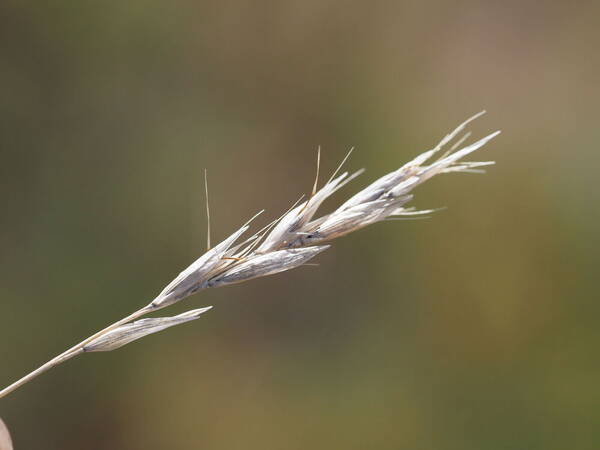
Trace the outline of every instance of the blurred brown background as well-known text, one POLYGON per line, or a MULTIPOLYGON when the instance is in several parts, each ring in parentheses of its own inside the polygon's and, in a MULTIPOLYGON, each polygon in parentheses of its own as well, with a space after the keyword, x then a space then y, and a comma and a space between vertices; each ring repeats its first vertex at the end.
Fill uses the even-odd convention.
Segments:
POLYGON ((597 271, 600 253, 597 243, 600 75, 598 2, 378 2, 305 1, 301 2, 71 1, 35 2, 4 0, 0 5, 0 193, 3 211, 0 227, 0 382, 6 385, 85 336, 146 303, 205 248, 203 168, 209 168, 214 239, 223 238, 259 209, 268 209, 259 225, 277 216, 312 185, 316 147, 323 147, 323 169, 332 171, 350 146, 357 147, 348 167, 369 171, 336 197, 336 202, 430 147, 462 120, 484 108, 490 112, 474 124, 475 138, 500 128, 504 133, 474 157, 499 161, 486 175, 444 175, 416 190, 417 207, 449 206, 430 220, 384 223, 344 238, 317 259, 322 264, 236 286, 204 292, 169 310, 174 313, 204 305, 216 306, 198 321, 150 337, 112 353, 87 355, 51 371, 0 402, 0 414, 11 429, 17 449, 474 449, 595 449, 600 447, 600 378, 597 271))

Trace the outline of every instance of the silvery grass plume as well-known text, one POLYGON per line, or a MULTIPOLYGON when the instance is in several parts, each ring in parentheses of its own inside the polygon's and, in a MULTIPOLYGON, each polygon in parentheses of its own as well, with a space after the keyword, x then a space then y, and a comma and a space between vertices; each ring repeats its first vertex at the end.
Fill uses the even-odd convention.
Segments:
POLYGON ((350 152, 327 182, 318 190, 320 150, 317 157, 317 175, 311 193, 304 201, 301 197, 284 215, 241 242, 242 235, 249 230, 251 219, 226 239, 214 246, 210 245, 210 217, 208 205, 208 189, 206 185, 208 228, 208 250, 165 287, 154 300, 144 307, 100 331, 64 352, 0 392, 0 397, 5 396, 43 372, 81 353, 113 350, 142 337, 197 318, 211 308, 196 309, 176 316, 135 320, 140 317, 178 302, 201 290, 237 283, 289 270, 302 265, 329 247, 326 243, 371 224, 393 218, 421 216, 431 213, 435 210, 419 210, 405 205, 412 199, 412 189, 438 174, 455 172, 476 173, 494 162, 466 162, 462 159, 477 150, 501 132, 497 131, 469 145, 461 146, 471 133, 465 133, 449 149, 443 150, 464 131, 467 124, 485 112, 481 112, 467 120, 442 139, 439 144, 397 169, 378 179, 351 197, 331 213, 317 217, 318 209, 326 199, 361 174, 362 170, 351 174, 347 172, 339 173, 350 152))

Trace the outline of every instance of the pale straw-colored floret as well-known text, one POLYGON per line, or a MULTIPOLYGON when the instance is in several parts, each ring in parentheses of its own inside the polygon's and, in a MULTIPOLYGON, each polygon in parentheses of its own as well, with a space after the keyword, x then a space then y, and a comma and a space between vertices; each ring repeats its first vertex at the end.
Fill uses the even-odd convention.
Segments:
POLYGON ((237 283, 251 279, 274 274, 295 268, 305 263, 319 253, 330 247, 328 244, 323 246, 313 246, 295 249, 286 249, 270 252, 266 254, 259 254, 245 259, 224 272, 208 281, 207 287, 214 287, 237 283))
POLYGON ((87 352, 110 351, 121 347, 131 342, 150 334, 156 333, 170 327, 194 320, 200 317, 200 315, 212 308, 212 306, 193 310, 171 317, 151 318, 141 319, 121 326, 108 332, 84 346, 82 351, 87 352))

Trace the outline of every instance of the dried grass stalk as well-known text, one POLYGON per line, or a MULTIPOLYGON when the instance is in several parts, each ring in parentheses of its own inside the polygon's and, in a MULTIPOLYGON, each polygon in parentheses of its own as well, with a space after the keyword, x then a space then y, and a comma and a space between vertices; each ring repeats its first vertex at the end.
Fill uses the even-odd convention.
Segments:
MULTIPOLYGON (((432 149, 421 154, 406 164, 375 181, 351 197, 331 213, 315 218, 321 203, 363 172, 338 174, 348 155, 321 189, 317 190, 320 160, 320 150, 317 159, 317 175, 311 194, 306 200, 297 202, 279 218, 241 243, 235 244, 249 228, 249 224, 256 216, 222 242, 210 249, 210 234, 208 238, 208 251, 177 276, 151 303, 84 340, 0 392, 0 399, 45 371, 81 353, 113 350, 147 335, 197 318, 210 308, 194 310, 177 316, 136 320, 142 316, 173 304, 203 289, 237 283, 291 269, 303 264, 331 246, 322 244, 374 223, 393 218, 422 216, 434 210, 417 210, 404 206, 412 199, 411 190, 437 174, 454 172, 479 173, 483 167, 494 162, 465 162, 461 160, 484 145, 500 132, 495 132, 478 141, 457 150, 468 137, 468 132, 440 157, 435 157, 463 131, 468 123, 483 114, 483 112, 470 118, 446 136, 432 149)), ((208 190, 206 187, 208 216, 208 190)))

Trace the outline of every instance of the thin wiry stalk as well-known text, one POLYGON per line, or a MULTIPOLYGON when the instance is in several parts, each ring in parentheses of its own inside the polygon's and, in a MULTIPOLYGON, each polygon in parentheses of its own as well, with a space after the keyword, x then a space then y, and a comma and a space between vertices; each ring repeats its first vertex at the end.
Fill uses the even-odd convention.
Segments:
POLYGON ((93 340, 116 328, 149 312, 148 307, 144 307, 139 310, 101 330, 47 362, 35 370, 0 391, 0 398, 5 396, 50 369, 66 361, 79 354, 83 353, 84 346, 93 340))
POLYGON ((304 202, 302 197, 283 215, 239 244, 235 244, 248 229, 250 223, 260 212, 225 240, 211 248, 210 233, 210 212, 208 204, 208 189, 205 172, 205 187, 208 227, 207 252, 177 276, 151 303, 89 337, 4 389, 0 391, 0 399, 44 372, 81 353, 113 350, 142 337, 182 323, 196 319, 210 308, 202 308, 171 317, 135 320, 142 316, 180 301, 201 290, 240 282, 285 271, 305 264, 316 255, 331 246, 322 244, 374 223, 389 220, 419 218, 436 211, 431 209, 419 211, 404 205, 412 199, 411 190, 437 174, 454 172, 479 173, 481 168, 494 162, 464 162, 459 160, 480 148, 501 132, 496 132, 456 151, 471 134, 466 133, 440 157, 430 161, 462 131, 467 124, 485 112, 481 112, 467 120, 446 136, 432 149, 423 153, 398 169, 380 178, 350 198, 331 213, 315 218, 318 209, 325 200, 360 174, 362 169, 350 175, 346 172, 337 175, 353 150, 348 153, 340 165, 321 189, 317 190, 320 166, 320 147, 317 156, 317 175, 310 195, 304 202))

